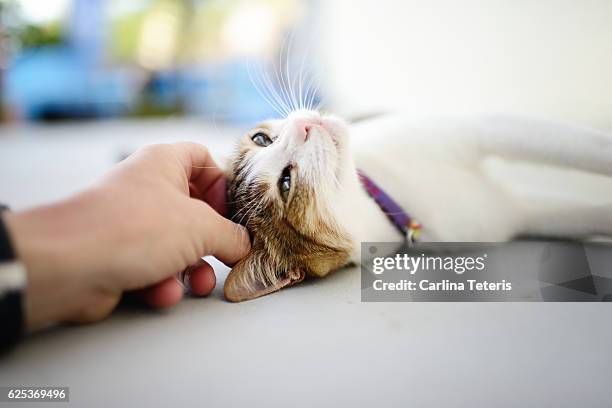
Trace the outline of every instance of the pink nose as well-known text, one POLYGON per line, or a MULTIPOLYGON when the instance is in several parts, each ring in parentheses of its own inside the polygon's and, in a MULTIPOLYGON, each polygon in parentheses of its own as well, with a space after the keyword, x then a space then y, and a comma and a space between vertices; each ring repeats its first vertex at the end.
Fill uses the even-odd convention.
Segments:
POLYGON ((300 118, 295 120, 295 125, 297 130, 303 137, 306 142, 310 134, 312 128, 318 125, 321 125, 321 121, 320 118, 300 118))

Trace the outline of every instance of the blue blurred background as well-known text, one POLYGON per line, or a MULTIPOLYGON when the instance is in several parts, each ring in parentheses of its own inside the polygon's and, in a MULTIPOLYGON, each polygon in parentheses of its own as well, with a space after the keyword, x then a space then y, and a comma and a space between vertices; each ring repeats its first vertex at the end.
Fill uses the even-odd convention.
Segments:
POLYGON ((3 122, 104 118, 125 119, 172 117, 214 118, 220 123, 247 124, 278 113, 259 96, 246 68, 278 71, 289 43, 293 45, 288 60, 291 73, 308 72, 318 87, 317 100, 323 100, 327 108, 348 118, 384 111, 400 111, 412 114, 474 113, 486 111, 542 115, 612 130, 612 51, 612 1, 569 1, 545 0, 518 2, 511 0, 430 0, 158 0, 0 0, 0 100, 3 122))
POLYGON ((316 90, 315 103, 323 102, 323 108, 349 120, 383 112, 400 112, 406 115, 435 115, 497 112, 536 115, 612 131, 612 1, 500 0, 133 0, 0 0, 0 200, 18 209, 60 199, 91 185, 121 158, 146 144, 190 140, 206 145, 221 165, 231 152, 235 141, 259 120, 280 115, 258 92, 256 84, 279 94, 279 70, 294 77, 305 72, 302 84, 316 90), (271 81, 263 81, 257 73, 266 73, 271 81))
POLYGON ((261 97, 251 82, 250 70, 263 69, 273 64, 291 32, 302 21, 307 6, 298 0, 207 1, 203 0, 0 0, 2 116, 2 121, 52 121, 82 119, 195 115, 211 117, 223 122, 244 123, 278 115, 261 97))

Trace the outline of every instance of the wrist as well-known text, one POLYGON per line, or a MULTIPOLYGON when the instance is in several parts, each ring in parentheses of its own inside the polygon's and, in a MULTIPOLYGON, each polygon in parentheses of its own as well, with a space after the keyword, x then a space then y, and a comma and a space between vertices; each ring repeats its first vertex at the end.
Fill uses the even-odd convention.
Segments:
POLYGON ((24 330, 23 295, 26 277, 24 268, 21 262, 15 259, 15 254, 9 238, 8 232, 4 224, 2 215, 6 208, 0 204, 0 312, 3 328, 0 332, 0 350, 3 350, 17 342, 22 335, 24 330))

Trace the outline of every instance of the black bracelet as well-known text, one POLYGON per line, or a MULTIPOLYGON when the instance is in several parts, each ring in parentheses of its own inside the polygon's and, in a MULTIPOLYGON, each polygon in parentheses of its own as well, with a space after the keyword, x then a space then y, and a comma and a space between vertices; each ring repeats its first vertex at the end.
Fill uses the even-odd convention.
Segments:
POLYGON ((0 262, 13 261, 15 258, 15 254, 12 247, 8 233, 2 219, 2 213, 9 209, 4 205, 0 204, 0 262))
POLYGON ((0 351, 7 349, 18 341, 23 336, 24 330, 23 293, 25 286, 25 272, 22 264, 17 260, 11 243, 9 234, 5 226, 2 218, 2 214, 8 207, 0 205, 0 325, 0 351))

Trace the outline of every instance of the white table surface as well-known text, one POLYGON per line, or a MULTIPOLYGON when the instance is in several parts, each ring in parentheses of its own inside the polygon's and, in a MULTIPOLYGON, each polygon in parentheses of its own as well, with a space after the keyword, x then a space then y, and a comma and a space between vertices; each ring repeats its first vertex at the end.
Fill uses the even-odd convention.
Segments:
MULTIPOLYGON (((227 269, 218 268, 218 288, 206 299, 189 299, 165 312, 123 308, 101 323, 86 326, 61 328, 31 336, 0 360, 0 385, 69 385, 71 406, 101 407, 118 406, 352 406, 579 407, 612 407, 612 311, 609 303, 361 303, 359 271, 355 268, 340 271, 324 280, 314 281, 253 301, 234 305, 223 300, 221 288, 227 269)), ((205 143, 217 156, 226 153, 237 130, 222 128, 223 138, 211 124, 195 121, 166 120, 150 122, 114 122, 0 129, 0 199, 18 209, 63 197, 91 183, 122 155, 144 144, 162 141, 193 140, 205 143)))

